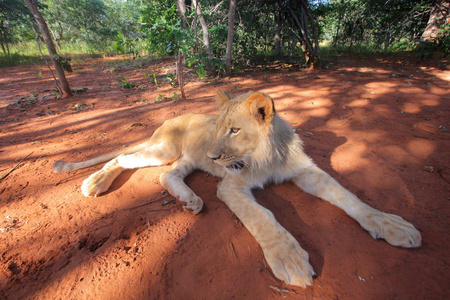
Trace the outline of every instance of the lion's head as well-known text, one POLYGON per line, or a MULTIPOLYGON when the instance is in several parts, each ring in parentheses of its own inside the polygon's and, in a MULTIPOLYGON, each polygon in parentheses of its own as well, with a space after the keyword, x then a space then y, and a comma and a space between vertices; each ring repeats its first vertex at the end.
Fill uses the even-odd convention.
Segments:
POLYGON ((262 93, 251 92, 234 98, 227 93, 218 90, 217 97, 217 103, 220 113, 217 119, 215 137, 210 146, 208 152, 208 156, 216 162, 226 168, 227 171, 232 174, 238 174, 245 170, 256 170, 261 167, 267 168, 275 160, 279 163, 285 156, 285 147, 294 134, 291 127, 278 117, 275 111, 273 100, 268 96, 262 93))

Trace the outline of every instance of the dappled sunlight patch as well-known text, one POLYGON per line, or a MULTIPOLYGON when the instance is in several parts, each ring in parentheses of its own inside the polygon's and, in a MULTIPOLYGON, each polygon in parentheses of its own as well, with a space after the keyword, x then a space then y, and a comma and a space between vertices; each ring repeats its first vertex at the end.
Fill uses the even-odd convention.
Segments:
POLYGON ((331 99, 327 98, 319 97, 314 97, 316 98, 301 101, 301 103, 297 106, 301 109, 314 109, 324 107, 329 107, 335 104, 333 102, 331 99))
POLYGON ((421 110, 421 106, 419 104, 410 102, 408 102, 403 105, 402 110, 407 113, 419 113, 421 110))
POLYGON ((401 93, 408 94, 424 94, 425 90, 421 88, 408 86, 409 87, 401 87, 397 90, 401 93))
POLYGON ((360 100, 355 100, 349 103, 348 106, 357 107, 363 107, 369 104, 369 102, 366 98, 365 100, 359 99, 360 100))
POLYGON ((372 89, 389 88, 393 88, 397 86, 397 83, 385 81, 374 81, 366 84, 365 85, 366 88, 372 89))
POLYGON ((318 97, 328 97, 330 92, 329 89, 307 89, 309 90, 302 91, 301 94, 304 97, 310 97, 314 99, 318 99, 318 97))
POLYGON ((312 117, 324 117, 328 116, 331 112, 330 109, 326 108, 313 108, 315 109, 310 109, 302 113, 303 116, 312 117))
POLYGON ((430 73, 442 80, 449 81, 450 81, 450 73, 448 70, 442 71, 434 67, 424 66, 420 66, 419 69, 426 73, 430 73))
MULTIPOLYGON (((438 95, 449 96, 449 88, 446 89, 434 86, 433 85, 430 89, 430 92, 433 94, 438 95)), ((450 84, 450 74, 448 80, 450 84)))
POLYGON ((367 146, 363 143, 358 142, 354 141, 349 141, 337 148, 331 155, 331 164, 334 169, 341 173, 353 172, 352 171, 363 168, 368 163, 363 159, 368 150, 367 146))
POLYGON ((408 149, 412 154, 421 158, 426 158, 432 154, 435 150, 436 146, 432 141, 423 139, 416 139, 408 142, 407 147, 408 149))
POLYGON ((419 101, 421 102, 421 103, 426 106, 436 106, 440 105, 440 102, 436 99, 424 99, 419 101))
POLYGON ((349 72, 360 73, 379 74, 386 74, 390 72, 390 71, 379 67, 375 68, 369 67, 344 67, 346 68, 341 68, 339 69, 345 71, 349 72))

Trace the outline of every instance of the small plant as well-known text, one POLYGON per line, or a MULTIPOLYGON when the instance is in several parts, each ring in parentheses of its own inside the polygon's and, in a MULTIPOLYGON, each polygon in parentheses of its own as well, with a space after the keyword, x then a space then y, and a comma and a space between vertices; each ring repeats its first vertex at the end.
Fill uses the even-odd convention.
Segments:
POLYGON ((144 126, 144 127, 149 125, 147 123, 143 123, 137 122, 139 123, 134 123, 130 126, 133 127, 140 127, 144 126))
POLYGON ((179 98, 179 95, 175 92, 171 98, 173 100, 175 100, 179 98))
POLYGON ((157 88, 159 88, 160 87, 157 80, 157 74, 155 73, 151 75, 153 76, 152 77, 157 88))
POLYGON ((31 94, 31 95, 25 98, 26 97, 22 97, 18 99, 14 102, 15 105, 22 109, 23 109, 30 106, 34 106, 37 102, 38 98, 38 94, 31 94))
POLYGON ((153 80, 157 88, 161 87, 159 86, 157 78, 157 74, 155 73, 151 74, 144 74, 144 76, 146 76, 153 80))
POLYGON ((124 88, 128 88, 128 89, 132 88, 136 86, 134 83, 127 82, 124 77, 120 77, 118 84, 123 86, 124 88))
POLYGON ((200 79, 204 79, 206 76, 207 75, 205 67, 201 66, 199 66, 195 68, 195 73, 196 71, 197 75, 200 79))
POLYGON ((79 89, 71 89, 71 92, 74 93, 82 93, 87 91, 89 89, 87 88, 83 88, 79 89))
POLYGON ((173 89, 175 86, 175 79, 176 75, 174 74, 168 74, 166 78, 166 79, 172 87, 173 89))
POLYGON ((87 108, 87 105, 84 103, 72 103, 70 104, 72 108, 78 112, 87 108))
POLYGON ((58 62, 65 71, 70 73, 73 72, 70 62, 71 60, 71 58, 68 58, 62 57, 57 54, 56 53, 53 57, 54 60, 58 62))
POLYGON ((157 96, 156 101, 157 102, 165 101, 166 99, 166 98, 164 94, 161 93, 157 96))

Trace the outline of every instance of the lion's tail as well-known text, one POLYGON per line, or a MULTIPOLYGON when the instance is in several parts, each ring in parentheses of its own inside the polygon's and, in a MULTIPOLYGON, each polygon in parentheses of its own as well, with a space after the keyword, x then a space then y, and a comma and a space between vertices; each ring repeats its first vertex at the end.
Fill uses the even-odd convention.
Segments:
POLYGON ((64 173, 81 169, 96 165, 110 160, 122 154, 128 154, 136 152, 145 148, 148 146, 148 143, 143 143, 117 151, 97 157, 93 158, 89 160, 78 162, 74 162, 56 161, 53 165, 53 173, 64 173))

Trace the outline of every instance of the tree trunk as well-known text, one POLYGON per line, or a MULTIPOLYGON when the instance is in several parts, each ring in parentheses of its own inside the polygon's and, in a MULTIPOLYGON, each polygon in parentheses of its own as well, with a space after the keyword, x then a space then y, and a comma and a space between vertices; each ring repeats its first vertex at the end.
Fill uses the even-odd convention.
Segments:
MULTIPOLYGON (((176 62, 176 72, 177 82, 178 82, 181 94, 181 99, 185 99, 184 85, 183 70, 183 55, 179 50, 177 55, 176 62)), ((180 26, 182 31, 187 27, 187 20, 185 16, 186 11, 185 0, 177 0, 177 9, 180 16, 181 22, 180 26)))
POLYGON ((234 25, 236 8, 236 4, 237 0, 230 0, 230 4, 228 18, 228 28, 227 45, 225 59, 226 70, 226 74, 229 75, 231 70, 231 59, 233 46, 234 30, 234 25))
POLYGON ((185 0, 177 0, 177 9, 181 19, 181 29, 184 30, 187 26, 187 22, 186 15, 185 17, 186 11, 185 0))
POLYGON ((57 87, 62 97, 67 97, 72 96, 69 84, 65 76, 63 68, 61 64, 53 42, 47 25, 45 20, 41 14, 38 8, 38 4, 37 0, 23 0, 29 9, 37 23, 40 32, 48 49, 49 55, 58 77, 58 82, 57 87))
POLYGON ((450 15, 450 3, 445 0, 436 0, 432 8, 428 22, 426 27, 421 37, 421 40, 426 41, 434 41, 437 37, 439 33, 440 29, 439 27, 444 24, 448 24, 450 20, 449 21, 450 15))
POLYGON ((183 54, 179 52, 177 56, 176 67, 176 73, 177 79, 180 89, 181 95, 181 99, 185 99, 186 98, 184 90, 184 86, 183 69, 183 54))
POLYGON ((318 40, 318 36, 314 20, 309 9, 307 5, 308 3, 309 2, 301 1, 302 5, 310 22, 313 33, 314 39, 314 49, 313 47, 314 55, 314 59, 312 67, 315 68, 321 68, 320 53, 319 43, 318 40))
POLYGON ((197 0, 193 0, 192 3, 196 11, 196 13, 198 17, 202 28, 203 38, 203 43, 205 46, 206 51, 208 55, 209 60, 213 60, 213 57, 210 46, 209 34, 207 24, 202 14, 203 14, 201 8, 200 4, 197 0))
POLYGON ((278 57, 282 55, 281 38, 281 27, 280 25, 281 21, 278 15, 279 14, 275 14, 274 20, 275 26, 274 45, 274 54, 277 58, 278 57))
POLYGON ((305 56, 306 64, 314 68, 315 57, 313 48, 311 42, 309 38, 309 34, 306 22, 306 19, 303 12, 298 16, 294 11, 295 10, 290 9, 291 16, 294 21, 294 24, 297 26, 298 32, 294 31, 298 38, 305 56))
POLYGON ((284 14, 285 18, 288 22, 290 30, 294 33, 301 45, 307 65, 313 68, 320 68, 320 56, 317 33, 312 16, 309 10, 307 0, 293 1, 285 1, 280 0, 278 1, 280 9, 284 14), (310 34, 308 26, 308 20, 310 22, 314 37, 314 42, 315 48, 310 38, 310 34))
MULTIPOLYGON (((339 35, 339 33, 343 16, 343 10, 341 6, 339 9, 338 22, 337 26, 336 33, 333 39, 333 47, 336 47, 337 42, 339 35)), ((344 3, 344 0, 341 0, 341 5, 345 4, 344 3)))

